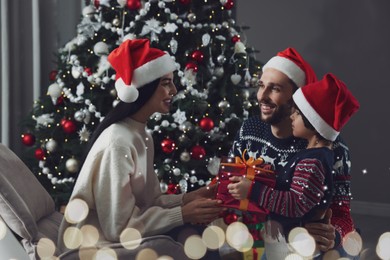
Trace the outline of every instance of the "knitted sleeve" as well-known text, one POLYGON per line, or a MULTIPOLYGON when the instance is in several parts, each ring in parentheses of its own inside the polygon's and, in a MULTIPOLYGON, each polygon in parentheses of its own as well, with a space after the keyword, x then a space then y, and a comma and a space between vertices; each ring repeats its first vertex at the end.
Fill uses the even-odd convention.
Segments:
POLYGON ((335 162, 333 168, 334 172, 333 176, 334 190, 334 194, 330 208, 332 209, 332 213, 331 224, 335 227, 338 234, 338 241, 336 241, 336 245, 341 242, 341 239, 347 234, 355 229, 354 223, 350 212, 351 190, 350 186, 351 180, 351 176, 350 171, 351 163, 349 149, 341 138, 340 135, 334 145, 335 158, 335 162))
MULTIPOLYGON (((135 171, 134 166, 135 164, 130 153, 129 149, 117 146, 110 149, 105 149, 99 163, 94 164, 94 169, 95 175, 93 183, 93 195, 96 202, 96 211, 104 236, 111 241, 118 241, 121 233, 124 229, 129 227, 137 229, 144 236, 159 234, 166 232, 172 228, 183 224, 182 220, 181 207, 165 208, 154 206, 147 207, 137 200, 133 194, 132 185, 129 184, 131 172, 135 171)), ((153 193, 154 187, 145 187, 143 188, 153 193)))
MULTIPOLYGON (((347 234, 355 229, 353 220, 352 219, 350 211, 350 195, 347 194, 343 195, 338 192, 338 196, 334 196, 334 198, 330 206, 332 210, 332 216, 331 221, 332 225, 336 228, 336 230, 342 238, 347 234)), ((340 190, 347 183, 349 183, 349 176, 336 176, 334 179, 334 185, 336 190, 340 190)), ((340 240, 335 242, 341 242, 340 240)))
POLYGON ((263 207, 277 214, 287 217, 301 217, 304 215, 318 203, 324 195, 323 186, 324 188, 325 174, 322 163, 316 159, 303 159, 297 163, 293 176, 290 190, 286 191, 277 190, 256 182, 254 185, 251 195, 251 199, 257 201, 261 207, 263 207))

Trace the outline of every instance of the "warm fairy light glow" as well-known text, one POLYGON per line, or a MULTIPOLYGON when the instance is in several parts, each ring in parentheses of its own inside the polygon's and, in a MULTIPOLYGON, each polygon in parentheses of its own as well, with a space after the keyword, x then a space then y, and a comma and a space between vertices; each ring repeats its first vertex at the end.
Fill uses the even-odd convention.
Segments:
POLYGON ((4 221, 0 219, 0 240, 2 240, 5 236, 7 232, 7 228, 4 222, 2 222, 4 221))
POLYGON ((117 260, 118 258, 115 251, 113 249, 109 248, 101 248, 103 249, 99 249, 96 253, 94 260, 117 260))
POLYGON ((184 245, 184 251, 187 256, 192 259, 200 259, 206 254, 207 250, 207 248, 203 241, 201 237, 197 235, 192 235, 187 238, 184 245))
POLYGON ((158 259, 158 255, 153 249, 149 248, 144 248, 146 249, 143 249, 137 253, 135 260, 156 260, 158 259))
POLYGON ((226 240, 229 245, 238 251, 243 252, 248 251, 251 247, 252 249, 253 243, 254 243, 253 238, 245 224, 240 222, 233 222, 227 227, 226 232, 226 240))
POLYGON ((64 216, 64 217, 68 223, 74 224, 78 223, 84 220, 87 216, 89 212, 89 209, 87 204, 84 200, 78 199, 77 198, 70 201, 67 206, 66 209, 64 216))
POLYGON ((123 247, 128 249, 130 250, 134 249, 138 247, 142 241, 142 237, 140 232, 136 229, 132 228, 125 228, 127 229, 123 230, 120 236, 120 241, 123 247))
POLYGON ((376 252, 379 257, 384 260, 386 260, 390 259, 390 232, 384 232, 379 238, 378 243, 376 248, 376 252))
POLYGON ((69 249, 75 249, 79 247, 82 243, 83 239, 82 231, 75 227, 68 227, 65 231, 63 237, 64 245, 69 249))
POLYGON ((96 245, 99 239, 99 233, 96 227, 95 227, 91 225, 86 225, 82 226, 80 230, 81 230, 82 236, 83 237, 82 246, 89 247, 87 246, 92 246, 96 245))
POLYGON ((343 247, 346 252, 350 255, 355 256, 359 255, 359 254, 362 249, 363 244, 361 236, 355 231, 348 233, 343 239, 343 247))
POLYGON ((42 238, 38 241, 37 248, 37 253, 39 257, 43 259, 47 259, 53 257, 55 253, 56 247, 53 241, 47 238, 42 238))
POLYGON ((297 228, 292 229, 289 234, 288 236, 288 240, 290 244, 294 249, 296 252, 305 257, 308 257, 313 255, 316 247, 316 244, 314 239, 308 232, 305 228, 299 227, 295 227, 297 228))
POLYGON ((202 237, 203 241, 208 248, 213 249, 217 249, 221 247, 224 243, 225 240, 225 236, 224 232, 221 227, 215 226, 208 226, 203 232, 202 237))

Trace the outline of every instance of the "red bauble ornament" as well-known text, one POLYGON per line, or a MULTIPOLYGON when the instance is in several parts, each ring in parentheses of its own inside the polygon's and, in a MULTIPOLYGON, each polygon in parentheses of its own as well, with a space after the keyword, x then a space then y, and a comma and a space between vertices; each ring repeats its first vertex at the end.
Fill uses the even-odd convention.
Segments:
POLYGON ((204 58, 204 56, 203 52, 199 50, 196 50, 192 52, 191 57, 194 60, 198 62, 202 62, 204 58))
POLYGON ((168 154, 173 152, 175 150, 176 146, 175 142, 172 140, 168 138, 169 139, 164 139, 161 143, 162 150, 163 152, 168 154))
POLYGON ((189 70, 191 69, 194 71, 192 72, 196 72, 198 71, 198 67, 196 63, 194 62, 188 62, 185 67, 185 70, 189 70))
POLYGON ((205 147, 199 146, 201 145, 197 145, 193 147, 192 146, 191 152, 191 156, 193 159, 200 160, 204 158, 206 154, 206 152, 204 148, 205 147))
POLYGON ((240 36, 238 35, 234 35, 231 40, 233 43, 239 42, 240 40, 240 36))
POLYGON ((35 150, 34 154, 36 159, 41 160, 43 160, 45 157, 45 151, 41 148, 39 148, 35 150))
POLYGON ((61 120, 62 127, 64 132, 68 134, 71 134, 75 132, 77 128, 75 122, 74 122, 70 120, 66 120, 62 125, 62 121, 61 120))
POLYGON ((57 98, 57 102, 56 105, 62 105, 64 102, 64 98, 65 97, 61 96, 57 98))
POLYGON ((184 5, 187 5, 191 3, 191 0, 179 0, 180 3, 184 5))
POLYGON ((22 134, 22 143, 27 146, 31 146, 34 145, 35 141, 35 136, 29 133, 25 133, 27 134, 22 134))
POLYGON ((207 132, 213 129, 214 127, 214 123, 212 119, 208 117, 206 117, 201 119, 199 125, 202 130, 206 132, 207 132))
POLYGON ((167 194, 179 194, 179 190, 177 185, 175 184, 171 184, 173 183, 169 184, 168 183, 168 187, 167 194))
POLYGON ((66 118, 62 118, 64 119, 61 119, 60 124, 63 128, 64 124, 68 121, 66 118))
POLYGON ((58 71, 56 70, 54 70, 50 72, 49 76, 49 80, 51 81, 55 81, 56 79, 56 75, 57 77, 58 71))
POLYGON ((227 212, 223 217, 223 219, 225 223, 225 224, 230 225, 232 223, 237 221, 238 220, 238 216, 235 213, 231 212, 227 212))
POLYGON ((141 7, 141 1, 139 0, 127 0, 127 8, 131 10, 139 10, 141 7))
POLYGON ((100 4, 100 0, 94 0, 93 3, 94 1, 94 6, 97 8, 99 8, 100 4))
POLYGON ((92 69, 87 67, 87 68, 84 69, 84 70, 87 74, 88 76, 92 75, 92 69))
POLYGON ((229 0, 224 4, 224 8, 228 10, 231 10, 234 6, 234 1, 233 0, 229 0))

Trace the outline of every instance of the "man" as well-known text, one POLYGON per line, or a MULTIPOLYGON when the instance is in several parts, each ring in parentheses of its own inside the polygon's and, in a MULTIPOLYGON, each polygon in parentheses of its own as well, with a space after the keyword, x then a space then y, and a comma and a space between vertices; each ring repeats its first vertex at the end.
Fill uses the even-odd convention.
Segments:
MULTIPOLYGON (((316 75, 310 65, 301 57, 297 51, 291 48, 287 48, 272 58, 264 65, 257 95, 261 115, 253 117, 245 121, 237 135, 230 153, 231 156, 241 156, 246 149, 246 155, 254 158, 261 157, 274 168, 278 174, 282 174, 281 169, 294 154, 306 147, 306 141, 293 137, 290 117, 293 104, 292 95, 298 88, 310 83, 317 81, 316 75)), ((316 241, 318 249, 324 252, 334 248, 338 249, 342 253, 341 239, 348 233, 354 230, 354 225, 350 213, 350 164, 348 148, 339 137, 334 143, 335 162, 333 174, 335 191, 331 205, 325 216, 323 223, 309 223, 304 226, 316 241)))

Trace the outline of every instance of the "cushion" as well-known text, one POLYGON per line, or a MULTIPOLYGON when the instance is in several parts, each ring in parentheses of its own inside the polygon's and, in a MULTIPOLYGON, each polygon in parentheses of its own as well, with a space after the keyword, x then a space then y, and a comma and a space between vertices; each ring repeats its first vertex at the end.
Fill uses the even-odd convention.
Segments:
POLYGON ((44 217, 51 214, 55 211, 55 205, 53 200, 31 171, 27 167, 17 155, 4 145, 0 143, 0 215, 11 230, 21 237, 28 240, 33 240, 37 238, 38 232, 37 222, 44 217))

